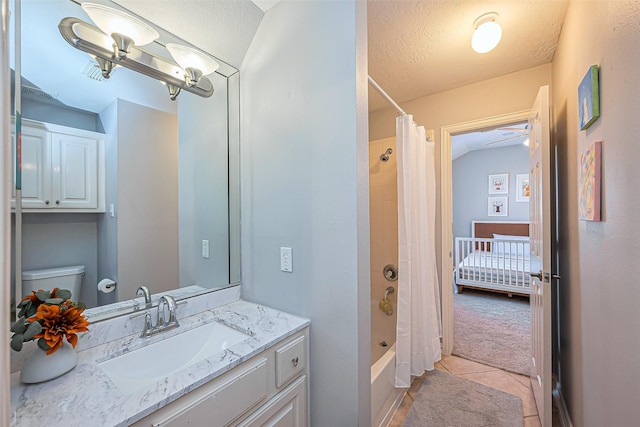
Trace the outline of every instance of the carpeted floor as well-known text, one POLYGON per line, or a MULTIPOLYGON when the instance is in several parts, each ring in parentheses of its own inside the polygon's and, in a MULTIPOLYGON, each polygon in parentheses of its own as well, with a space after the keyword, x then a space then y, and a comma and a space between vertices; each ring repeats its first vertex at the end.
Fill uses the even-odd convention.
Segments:
POLYGON ((530 312, 529 299, 525 297, 516 297, 510 298, 505 295, 465 289, 463 293, 454 295, 454 343, 453 354, 471 360, 523 375, 529 375, 529 368, 531 351, 530 334, 530 312))
POLYGON ((415 397, 402 427, 420 427, 424 426, 443 427, 453 426, 478 427, 523 427, 523 418, 522 403, 519 397, 467 380, 440 371, 436 370, 428 372, 420 390, 415 397))

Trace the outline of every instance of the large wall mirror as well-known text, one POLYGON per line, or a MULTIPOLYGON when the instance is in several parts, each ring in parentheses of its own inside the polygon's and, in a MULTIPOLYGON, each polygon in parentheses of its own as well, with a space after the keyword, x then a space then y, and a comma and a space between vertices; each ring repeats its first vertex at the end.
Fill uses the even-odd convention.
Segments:
MULTIPOLYGON (((103 79, 95 59, 73 47, 61 36, 58 25, 63 18, 74 17, 93 23, 76 0, 21 0, 20 78, 17 91, 20 97, 23 126, 47 123, 104 134, 105 212, 49 213, 44 209, 24 209, 17 234, 15 214, 12 223, 12 256, 16 258, 16 247, 21 248, 21 271, 77 265, 86 266, 81 292, 77 299, 84 301, 95 319, 119 315, 134 309, 133 300, 140 285, 146 285, 155 296, 170 291, 183 298, 240 284, 239 129, 239 78, 237 70, 218 57, 219 69, 208 77, 216 90, 210 98, 183 91, 172 101, 166 86, 157 80, 123 67, 116 67, 108 79, 103 79), (96 284, 105 277, 117 281, 116 292, 100 292, 96 284), (208 254, 202 253, 206 242, 208 254)), ((142 48, 173 62, 165 46, 169 43, 190 44, 150 23, 161 35, 156 41, 142 48)), ((119 5, 106 0, 91 0, 123 11, 119 5)), ((14 295, 16 277, 21 274, 13 265, 12 272, 14 295)), ((12 53, 12 71, 17 64, 12 53)), ((215 57, 217 52, 206 52, 215 57)))

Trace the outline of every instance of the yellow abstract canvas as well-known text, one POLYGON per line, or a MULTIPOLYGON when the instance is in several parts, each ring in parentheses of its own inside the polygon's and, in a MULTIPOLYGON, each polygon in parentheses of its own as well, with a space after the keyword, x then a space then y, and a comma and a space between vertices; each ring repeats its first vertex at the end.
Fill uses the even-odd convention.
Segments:
POLYGON ((601 142, 597 141, 590 145, 580 154, 579 163, 579 193, 580 197, 579 204, 579 217, 581 220, 594 221, 601 221, 600 193, 601 167, 600 163, 601 149, 601 142))

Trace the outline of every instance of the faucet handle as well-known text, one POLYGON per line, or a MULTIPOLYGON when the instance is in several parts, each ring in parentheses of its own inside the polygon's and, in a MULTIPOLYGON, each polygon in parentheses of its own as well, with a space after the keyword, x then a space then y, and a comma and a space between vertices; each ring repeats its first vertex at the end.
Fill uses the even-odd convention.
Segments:
POLYGON ((151 336, 151 332, 153 329, 153 327, 151 319, 151 315, 147 312, 145 315, 144 325, 143 330, 141 334, 141 338, 147 338, 151 336))

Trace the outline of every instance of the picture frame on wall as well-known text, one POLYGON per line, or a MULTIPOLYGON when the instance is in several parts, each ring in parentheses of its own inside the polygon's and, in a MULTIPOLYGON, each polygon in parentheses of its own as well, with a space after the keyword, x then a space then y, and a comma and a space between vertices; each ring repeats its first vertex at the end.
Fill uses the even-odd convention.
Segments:
POLYGON ((579 185, 578 189, 579 193, 579 219, 587 221, 601 221, 601 150, 602 142, 598 141, 588 145, 580 154, 579 159, 579 185))
POLYGON ((493 174, 489 175, 489 183, 488 194, 508 194, 509 190, 509 173, 503 174, 493 174))
POLYGON ((503 217, 508 216, 508 197, 504 196, 500 196, 496 197, 488 197, 488 216, 501 216, 503 217))
POLYGON ((516 174, 516 202, 529 202, 530 189, 529 182, 529 174, 516 174))
POLYGON ((581 82, 578 88, 579 118, 579 130, 586 130, 591 124, 597 120, 600 114, 599 107, 599 70, 598 65, 592 65, 581 82))

